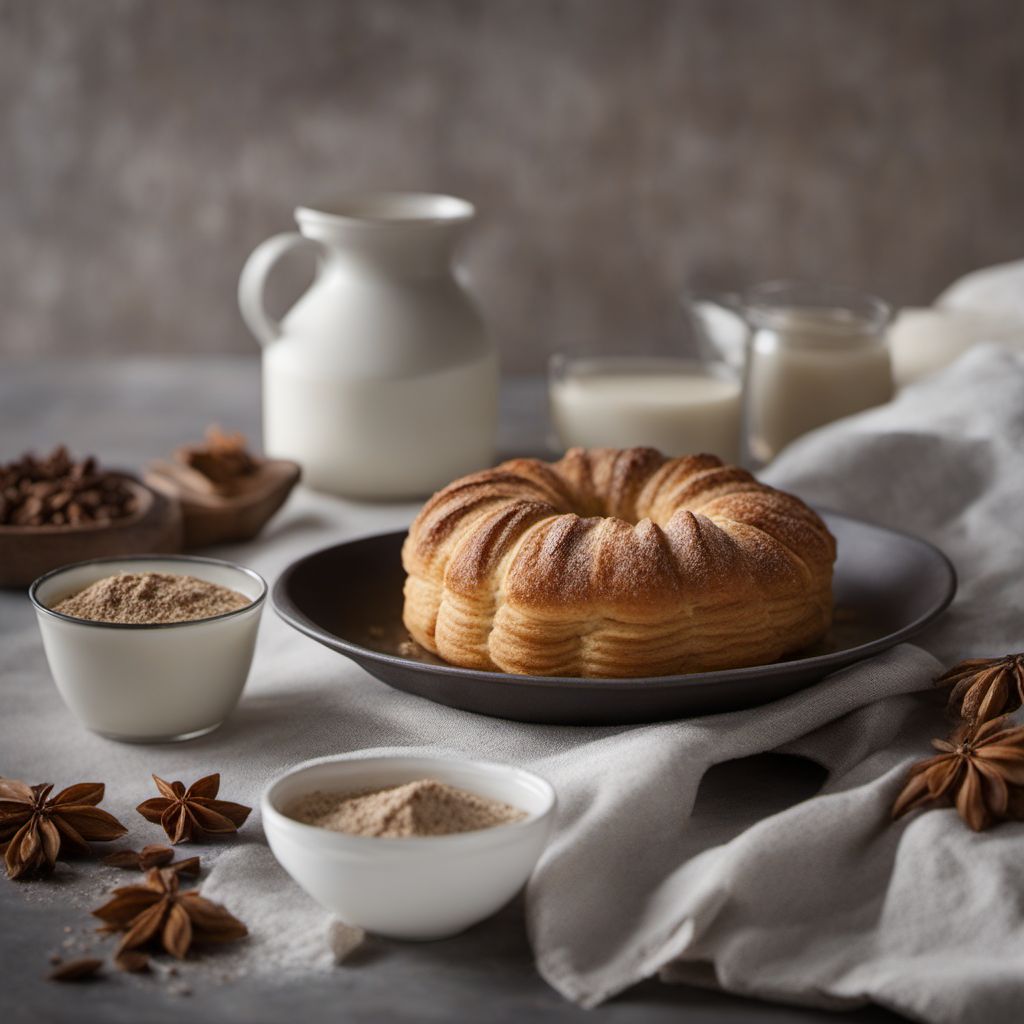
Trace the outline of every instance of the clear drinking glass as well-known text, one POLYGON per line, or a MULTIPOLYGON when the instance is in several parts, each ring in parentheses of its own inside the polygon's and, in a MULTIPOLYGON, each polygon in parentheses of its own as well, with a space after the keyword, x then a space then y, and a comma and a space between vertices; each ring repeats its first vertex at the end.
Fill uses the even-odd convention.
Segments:
POLYGON ((613 447, 650 446, 671 457, 701 452, 715 454, 728 463, 738 462, 740 453, 742 403, 741 375, 722 360, 647 356, 599 356, 558 354, 551 358, 549 370, 549 397, 552 422, 560 447, 613 447))
POLYGON ((745 379, 746 446, 750 461, 756 465, 767 463, 788 443, 818 426, 891 400, 894 392, 892 366, 886 331, 892 310, 883 300, 843 287, 783 282, 774 282, 753 287, 743 295, 739 311, 750 327, 745 379))

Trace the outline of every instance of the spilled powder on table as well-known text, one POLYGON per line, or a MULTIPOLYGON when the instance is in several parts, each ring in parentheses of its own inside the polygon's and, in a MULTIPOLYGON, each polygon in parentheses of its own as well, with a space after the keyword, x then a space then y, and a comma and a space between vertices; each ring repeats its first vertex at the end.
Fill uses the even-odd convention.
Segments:
POLYGON ((200 887, 205 897, 223 904, 248 927, 249 936, 240 942, 205 948, 203 958, 189 964, 189 971, 219 983, 230 983, 249 976, 258 976, 260 980, 285 982, 303 974, 327 972, 337 969, 336 947, 349 945, 362 936, 349 936, 349 928, 313 901, 284 871, 266 846, 253 844, 224 851, 200 887))
MULTIPOLYGON (((222 903, 249 927, 248 939, 220 948, 212 947, 189 970, 222 984, 249 976, 282 981, 298 976, 333 971, 364 941, 362 931, 338 920, 318 905, 289 878, 265 845, 250 844, 223 851, 200 886, 205 897, 222 903)), ((421 781, 369 794, 310 794, 298 802, 329 817, 345 802, 355 807, 357 816, 369 813, 370 825, 397 835, 436 834, 490 827, 522 819, 526 814, 519 809, 429 780, 421 781)))
MULTIPOLYGON (((204 946, 180 965, 162 954, 155 955, 150 974, 126 975, 107 965, 105 972, 121 986, 183 996, 253 978, 263 984, 285 984, 304 976, 323 975, 346 968, 340 966, 364 941, 363 931, 340 921, 313 901, 282 869, 267 846, 259 842, 239 842, 231 847, 202 853, 205 873, 195 886, 206 898, 225 905, 250 930, 247 938, 231 944, 204 946)), ((117 936, 101 937, 88 911, 109 898, 109 890, 117 885, 140 884, 144 876, 92 862, 58 867, 58 881, 67 873, 66 886, 51 879, 46 885, 18 887, 28 901, 70 903, 66 929, 55 933, 50 944, 41 950, 41 971, 48 967, 47 953, 67 959, 84 955, 110 955, 116 945, 117 936)), ((519 809, 445 786, 468 801, 471 808, 478 802, 491 806, 485 818, 463 815, 457 820, 478 829, 481 819, 494 825, 526 816, 519 809), (495 822, 495 806, 501 810, 495 822)), ((416 792, 423 792, 423 782, 411 785, 416 792)), ((331 805, 338 806, 339 794, 332 794, 331 805)), ((406 822, 400 828, 425 826, 406 822)), ((441 783, 426 786, 428 794, 441 783)))

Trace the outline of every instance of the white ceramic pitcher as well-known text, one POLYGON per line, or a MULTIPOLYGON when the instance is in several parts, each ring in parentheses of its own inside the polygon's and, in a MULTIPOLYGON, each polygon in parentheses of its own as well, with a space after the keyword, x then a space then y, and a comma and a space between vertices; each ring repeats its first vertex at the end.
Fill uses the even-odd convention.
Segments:
POLYGON ((328 212, 299 206, 294 213, 300 231, 281 234, 264 241, 250 256, 239 279, 239 303, 243 318, 263 347, 263 406, 264 446, 268 456, 294 459, 302 465, 305 484, 320 490, 362 498, 398 498, 426 495, 458 477, 493 463, 496 430, 498 373, 496 349, 471 298, 455 279, 452 262, 455 244, 476 211, 470 202, 451 196, 415 193, 371 193, 350 198, 328 212), (267 274, 286 252, 304 246, 315 248, 319 256, 317 278, 279 323, 266 314, 263 293, 267 274))

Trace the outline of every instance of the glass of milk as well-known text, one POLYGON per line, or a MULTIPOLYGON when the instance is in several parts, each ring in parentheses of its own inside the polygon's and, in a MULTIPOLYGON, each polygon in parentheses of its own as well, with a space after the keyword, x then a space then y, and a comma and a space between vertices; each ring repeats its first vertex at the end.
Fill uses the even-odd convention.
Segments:
POLYGON ((740 311, 750 328, 746 365, 746 441, 748 458, 754 465, 767 463, 788 443, 814 428, 890 400, 894 392, 892 365, 886 333, 891 308, 878 298, 840 287, 774 281, 751 289, 743 295, 740 311))
POLYGON ((622 356, 568 356, 560 353, 551 358, 549 378, 550 411, 555 431, 562 447, 613 447, 650 446, 669 456, 703 453, 715 454, 728 463, 738 463, 740 457, 742 385, 739 373, 722 363, 689 359, 622 356))

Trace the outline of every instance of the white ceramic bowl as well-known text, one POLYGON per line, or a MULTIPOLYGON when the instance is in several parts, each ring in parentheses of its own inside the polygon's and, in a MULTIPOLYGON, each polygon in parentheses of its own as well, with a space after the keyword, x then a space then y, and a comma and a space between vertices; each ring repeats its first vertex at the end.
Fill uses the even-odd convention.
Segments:
POLYGON ((454 935, 502 908, 527 881, 546 842, 551 827, 556 800, 553 788, 543 779, 524 770, 502 764, 431 757, 387 756, 320 760, 294 768, 269 785, 262 796, 263 825, 273 853, 291 877, 319 903, 345 922, 376 934, 400 939, 429 940, 454 935), (427 777, 526 810, 526 819, 473 832, 427 837, 383 838, 349 835, 301 823, 283 813, 300 797, 314 790, 351 793, 399 785, 427 777))
POLYGON ((36 612, 49 665, 64 703, 87 728, 111 738, 139 742, 181 741, 205 734, 218 727, 237 704, 250 669, 267 584, 257 573, 229 562, 190 556, 136 556, 93 560, 59 568, 38 578, 28 591, 36 612), (251 599, 252 603, 236 611, 205 619, 179 623, 149 625, 105 623, 81 619, 53 611, 53 605, 99 580, 120 572, 148 571, 189 575, 233 589, 251 599))

